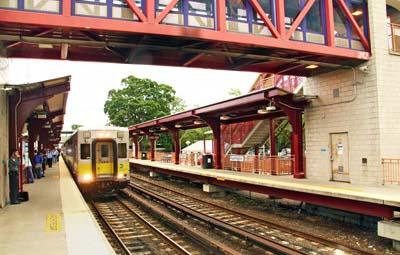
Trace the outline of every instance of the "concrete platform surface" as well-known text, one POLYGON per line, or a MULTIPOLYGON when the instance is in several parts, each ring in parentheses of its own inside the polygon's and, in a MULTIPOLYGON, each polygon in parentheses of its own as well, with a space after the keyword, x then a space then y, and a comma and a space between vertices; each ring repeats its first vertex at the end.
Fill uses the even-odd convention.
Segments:
POLYGON ((281 189, 295 191, 334 197, 387 205, 396 207, 400 207, 400 186, 363 186, 346 183, 326 181, 318 181, 307 179, 294 179, 293 176, 275 176, 240 172, 234 171, 214 169, 205 169, 182 165, 178 165, 147 160, 130 159, 130 163, 151 167, 164 169, 215 178, 221 180, 226 180, 252 184, 281 189))
POLYGON ((46 177, 35 181, 33 184, 25 184, 23 189, 29 192, 30 197, 30 201, 22 203, 18 205, 10 205, 0 210, 0 254, 5 255, 22 255, 26 254, 57 255, 72 254, 70 255, 89 254, 115 254, 96 222, 74 182, 67 168, 60 157, 60 162, 51 168, 46 170, 46 177))

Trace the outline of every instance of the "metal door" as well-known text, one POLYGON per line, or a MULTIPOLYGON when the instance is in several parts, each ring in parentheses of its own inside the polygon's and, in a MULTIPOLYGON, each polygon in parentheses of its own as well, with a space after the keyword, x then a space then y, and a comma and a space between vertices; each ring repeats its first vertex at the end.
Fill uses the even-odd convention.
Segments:
POLYGON ((99 175, 113 175, 113 168, 114 170, 113 161, 113 156, 114 158, 113 151, 113 147, 111 142, 98 142, 96 145, 96 174, 99 175))
POLYGON ((332 179, 333 181, 350 182, 349 167, 349 152, 348 137, 348 133, 330 133, 331 143, 331 163, 332 179))

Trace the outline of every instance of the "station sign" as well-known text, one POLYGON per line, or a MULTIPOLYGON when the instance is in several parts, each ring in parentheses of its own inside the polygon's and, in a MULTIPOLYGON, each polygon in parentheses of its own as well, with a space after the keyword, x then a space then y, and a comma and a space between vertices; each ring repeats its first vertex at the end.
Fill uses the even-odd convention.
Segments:
POLYGON ((230 161, 234 161, 243 162, 244 160, 244 155, 230 155, 230 161))

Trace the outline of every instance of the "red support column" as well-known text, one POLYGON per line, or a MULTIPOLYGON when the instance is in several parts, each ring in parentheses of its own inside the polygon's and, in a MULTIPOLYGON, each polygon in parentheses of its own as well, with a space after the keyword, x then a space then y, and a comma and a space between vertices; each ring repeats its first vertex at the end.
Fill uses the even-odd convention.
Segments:
POLYGON ((173 137, 174 143, 174 158, 175 164, 179 164, 180 158, 180 149, 179 134, 179 130, 177 129, 172 129, 171 132, 173 137))
POLYGON ((292 147, 293 151, 292 154, 294 154, 294 178, 305 178, 305 174, 303 160, 304 162, 303 141, 303 137, 302 116, 302 112, 297 110, 292 110, 290 116, 289 115, 289 120, 292 126, 292 147))
POLYGON ((155 161, 155 146, 156 138, 151 137, 149 138, 150 146, 150 159, 151 161, 155 161))
POLYGON ((213 143, 214 163, 214 168, 217 169, 222 169, 222 149, 221 142, 222 144, 221 133, 221 125, 218 119, 204 119, 213 131, 213 143))

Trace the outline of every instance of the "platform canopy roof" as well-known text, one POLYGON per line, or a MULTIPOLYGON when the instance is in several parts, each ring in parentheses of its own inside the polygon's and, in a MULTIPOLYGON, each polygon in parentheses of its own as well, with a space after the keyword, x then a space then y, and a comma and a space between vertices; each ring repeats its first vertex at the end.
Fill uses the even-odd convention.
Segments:
POLYGON ((46 134, 48 137, 48 142, 58 143, 60 139, 60 134, 63 127, 67 100, 70 87, 71 76, 66 76, 53 79, 33 83, 13 85, 5 85, 6 89, 10 90, 9 94, 12 102, 16 105, 17 113, 17 134, 20 135, 28 131, 28 126, 31 125, 31 126, 37 134, 46 134))
POLYGON ((286 116, 285 110, 288 108, 295 109, 302 111, 304 107, 309 101, 306 97, 296 95, 276 87, 271 87, 233 98, 208 105, 185 111, 138 124, 130 126, 129 129, 131 135, 142 135, 152 133, 165 132, 172 129, 190 129, 204 127, 210 123, 216 121, 222 124, 229 124, 262 119, 283 117, 286 116), (276 110, 271 110, 274 106, 276 110), (273 106, 267 109, 268 106, 273 106))

